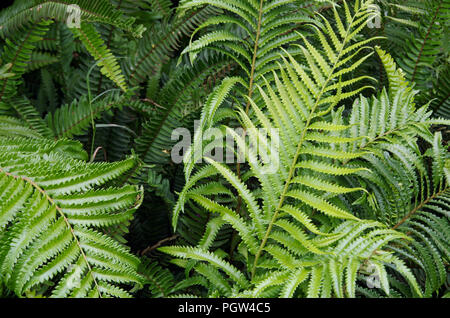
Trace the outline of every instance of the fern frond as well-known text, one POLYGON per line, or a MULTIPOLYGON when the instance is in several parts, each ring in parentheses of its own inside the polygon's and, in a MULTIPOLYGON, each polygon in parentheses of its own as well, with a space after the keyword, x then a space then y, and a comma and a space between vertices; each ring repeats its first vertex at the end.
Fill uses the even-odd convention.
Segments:
POLYGON ((18 117, 22 119, 30 129, 34 131, 43 137, 52 137, 53 135, 51 131, 47 126, 41 116, 36 109, 25 96, 17 96, 9 99, 7 105, 14 110, 18 117))
POLYGON ((136 85, 146 80, 149 75, 155 74, 163 62, 174 53, 183 37, 190 34, 195 27, 217 11, 213 8, 208 6, 191 12, 185 15, 175 15, 169 23, 164 22, 153 27, 153 29, 145 33, 143 38, 140 42, 135 56, 128 58, 124 66, 124 70, 131 85, 136 85))
POLYGON ((185 105, 191 93, 201 85, 208 76, 228 63, 221 56, 217 56, 206 61, 200 61, 191 69, 186 69, 176 73, 168 83, 162 88, 155 111, 151 116, 150 120, 144 123, 143 128, 143 134, 135 140, 137 152, 146 163, 162 163, 168 160, 171 148, 175 143, 171 135, 173 130, 182 126, 182 122, 185 115, 185 105))
MULTIPOLYGON (((342 76, 351 72, 370 55, 361 56, 353 65, 346 65, 359 51, 360 43, 352 41, 362 28, 369 14, 368 3, 362 3, 360 8, 348 18, 346 29, 340 21, 337 33, 323 17, 324 28, 315 28, 321 43, 320 51, 300 33, 304 46, 299 47, 307 64, 301 65, 287 50, 281 54, 282 64, 269 80, 254 84, 258 92, 258 99, 248 98, 251 113, 239 106, 238 113, 246 132, 245 138, 227 127, 250 168, 247 176, 239 178, 230 168, 205 156, 204 151, 200 152, 209 165, 192 174, 194 164, 199 158, 195 142, 185 163, 186 184, 174 209, 174 222, 185 204, 193 202, 232 226, 241 237, 241 247, 246 250, 241 259, 247 266, 251 285, 244 291, 241 283, 239 295, 256 296, 278 294, 284 296, 294 296, 300 284, 311 285, 308 295, 318 295, 320 287, 323 294, 344 297, 344 291, 354 297, 359 269, 370 258, 383 272, 386 265, 401 262, 385 252, 376 252, 392 241, 406 238, 402 233, 384 228, 381 223, 360 220, 338 196, 362 191, 362 187, 347 187, 338 183, 338 178, 368 172, 363 165, 345 165, 346 161, 359 159, 367 155, 366 151, 345 151, 346 147, 362 141, 365 134, 362 130, 356 135, 347 135, 354 125, 327 119, 326 115, 341 101, 357 94, 364 86, 343 92, 342 76), (200 185, 198 181, 216 174, 221 175, 239 196, 242 201, 241 212, 237 207, 241 204, 221 188, 211 192, 209 187, 200 185), (259 153, 252 145, 261 145, 263 153, 259 153), (248 181, 249 176, 256 178, 257 185, 248 181), (275 170, 265 171, 270 165, 275 165, 275 170), (266 132, 258 131, 255 121, 266 132), (270 148, 270 142, 276 142, 276 147, 270 148), (280 162, 268 162, 270 158, 280 162), (340 224, 332 228, 328 224, 340 224)), ((228 78, 208 99, 203 109, 200 128, 207 129, 214 122, 215 112, 238 79, 228 78)), ((177 257, 209 262, 228 272, 232 271, 200 247, 176 247, 163 247, 161 250, 177 257)), ((216 3, 241 15, 256 9, 249 3, 237 2, 236 7, 216 3)), ((398 270, 410 281, 417 295, 422 294, 407 268, 398 270)), ((200 43, 195 41, 190 48, 200 43)))
POLYGON ((57 138, 69 138, 78 135, 84 134, 91 123, 91 120, 99 118, 102 114, 111 110, 111 109, 120 107, 130 98, 126 95, 121 95, 117 93, 112 93, 99 100, 90 103, 87 96, 82 96, 79 100, 75 100, 68 104, 62 106, 52 113, 49 113, 45 118, 45 122, 52 131, 56 139, 57 138))
POLYGON ((41 40, 52 21, 44 21, 31 27, 18 36, 6 39, 6 46, 2 55, 2 59, 4 62, 11 63, 10 71, 14 76, 3 78, 0 82, 0 101, 3 101, 8 98, 12 97, 16 94, 17 88, 22 82, 21 78, 22 74, 26 72, 27 68, 27 64, 31 58, 33 49, 35 48, 37 42, 41 40))
POLYGON ((125 92, 128 90, 125 82, 125 78, 117 61, 116 58, 106 46, 104 42, 92 24, 82 23, 81 24, 80 28, 71 29, 75 36, 81 40, 91 55, 93 56, 100 68, 101 73, 108 77, 110 79, 125 92))
POLYGON ((17 295, 21 296, 32 290, 37 290, 52 280, 55 286, 44 293, 50 297, 87 297, 130 296, 123 288, 122 284, 142 284, 142 278, 137 272, 139 260, 129 253, 129 249, 101 232, 105 228, 132 218, 133 213, 142 201, 142 189, 127 185, 121 188, 99 187, 134 166, 134 158, 112 164, 89 164, 78 159, 69 159, 60 153, 55 146, 45 149, 45 141, 38 139, 32 143, 22 138, 9 139, 1 136, 2 145, 9 144, 0 156, 0 196, 4 199, 0 209, 0 226, 5 234, 1 236, 0 251, 1 278, 4 284, 17 295), (37 151, 30 152, 30 147, 24 147, 27 143, 35 145, 37 151), (42 155, 47 155, 47 160, 42 162, 42 155))

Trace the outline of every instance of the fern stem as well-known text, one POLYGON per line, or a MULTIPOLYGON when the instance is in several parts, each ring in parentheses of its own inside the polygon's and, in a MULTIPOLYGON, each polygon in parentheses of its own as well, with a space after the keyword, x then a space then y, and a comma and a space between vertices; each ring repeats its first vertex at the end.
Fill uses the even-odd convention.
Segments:
POLYGON ((153 245, 149 246, 143 250, 140 254, 142 256, 143 256, 159 247, 163 244, 177 239, 180 236, 177 234, 175 234, 171 236, 163 239, 159 241, 153 245))

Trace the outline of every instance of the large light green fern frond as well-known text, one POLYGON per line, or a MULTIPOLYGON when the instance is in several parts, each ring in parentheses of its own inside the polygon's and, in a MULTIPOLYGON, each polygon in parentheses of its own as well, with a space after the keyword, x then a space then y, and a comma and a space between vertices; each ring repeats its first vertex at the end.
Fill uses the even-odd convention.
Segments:
POLYGON ((52 297, 129 297, 130 293, 123 289, 125 285, 141 285, 142 277, 136 272, 140 261, 129 252, 128 248, 103 233, 108 227, 129 221, 142 201, 142 190, 135 186, 127 185, 114 188, 110 182, 137 164, 132 156, 122 162, 89 164, 70 155, 70 147, 73 153, 85 153, 81 149, 81 144, 65 140, 53 141, 38 138, 10 137, 0 136, 1 151, 0 160, 0 227, 3 232, 0 241, 0 278, 6 287, 17 295, 22 296, 36 292, 52 297))

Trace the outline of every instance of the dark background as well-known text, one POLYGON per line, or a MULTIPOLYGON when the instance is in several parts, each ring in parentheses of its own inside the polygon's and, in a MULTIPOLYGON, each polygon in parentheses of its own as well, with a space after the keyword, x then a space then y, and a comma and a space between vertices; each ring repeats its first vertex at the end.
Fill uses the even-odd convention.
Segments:
POLYGON ((1 0, 0 3, 0 9, 6 8, 7 7, 13 4, 14 0, 1 0))

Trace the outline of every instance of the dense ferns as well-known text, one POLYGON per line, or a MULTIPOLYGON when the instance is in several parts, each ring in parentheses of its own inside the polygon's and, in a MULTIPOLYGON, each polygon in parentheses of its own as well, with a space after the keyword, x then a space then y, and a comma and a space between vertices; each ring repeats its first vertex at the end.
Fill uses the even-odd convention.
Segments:
POLYGON ((449 100, 448 1, 428 0, 421 4, 412 1, 232 0, 109 0, 87 1, 17 0, 0 14, 0 297, 449 297, 450 221, 450 157, 448 151, 449 100), (184 126, 193 135, 181 164, 171 160, 174 129, 184 126), (79 8, 80 26, 69 28, 66 22, 74 4, 79 8), (219 139, 203 138, 212 131, 229 138, 235 148, 219 139), (237 155, 238 162, 222 162, 217 154, 237 155))

